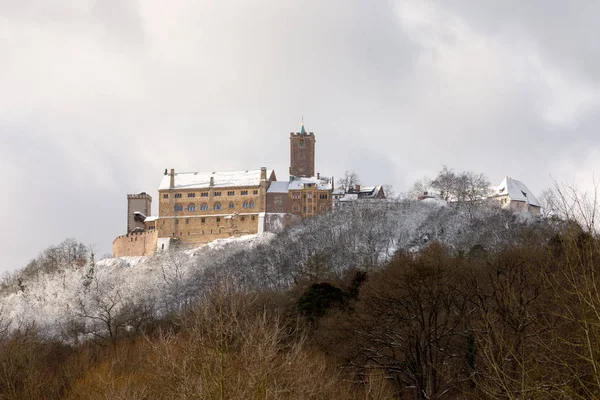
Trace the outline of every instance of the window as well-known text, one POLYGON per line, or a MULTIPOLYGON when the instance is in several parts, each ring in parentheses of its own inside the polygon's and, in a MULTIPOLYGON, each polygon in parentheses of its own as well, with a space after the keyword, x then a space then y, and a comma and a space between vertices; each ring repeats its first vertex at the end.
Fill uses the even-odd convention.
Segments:
POLYGON ((174 211, 176 212, 183 211, 183 205, 179 204, 175 204, 177 205, 174 205, 174 211))
POLYGON ((217 224, 220 223, 221 218, 219 217, 217 217, 216 220, 217 224))
POLYGON ((248 201, 244 201, 243 204, 243 208, 248 208, 249 204, 248 201))
POLYGON ((196 194, 197 193, 188 193, 187 196, 189 198, 195 198, 196 194))
POLYGON ((222 208, 222 207, 221 203, 217 202, 215 203, 214 204, 213 209, 216 210, 221 210, 222 208))
POLYGON ((182 194, 180 193, 175 193, 175 196, 173 197, 178 198, 182 198, 182 194))
POLYGON ((308 193, 307 195, 308 199, 312 199, 313 198, 313 194, 312 193, 308 193))
POLYGON ((175 223, 176 225, 179 224, 179 220, 177 219, 175 219, 175 223))
POLYGON ((299 145, 302 149, 305 145, 305 143, 304 139, 300 139, 299 141, 299 145))
POLYGON ((206 211, 209 210, 209 207, 207 203, 202 203, 200 207, 201 212, 202 211, 206 211))
POLYGON ((241 193, 241 195, 248 195, 248 190, 242 190, 241 193))
POLYGON ((235 205, 233 201, 230 201, 229 204, 229 208, 231 209, 235 208, 235 205))
POLYGON ((319 197, 321 199, 327 199, 328 197, 328 195, 326 194, 320 194, 319 197))
POLYGON ((323 203, 320 207, 321 211, 326 211, 326 205, 324 204, 323 203))
POLYGON ((282 196, 275 196, 274 199, 274 204, 277 205, 281 205, 282 203, 282 196))
POLYGON ((233 196, 235 195, 235 191, 228 191, 227 194, 229 196, 233 196))
POLYGON ((253 221, 256 219, 255 215, 252 215, 251 218, 252 222, 253 221))
POLYGON ((310 205, 307 206, 307 211, 310 212, 312 212, 312 206, 310 205))
POLYGON ((167 194, 163 194, 163 199, 168 199, 169 195, 167 194))
POLYGON ((294 204, 293 206, 293 210, 294 212, 298 212, 299 210, 299 206, 298 204, 294 204))
POLYGON ((201 222, 203 225, 206 221, 206 218, 201 218, 201 222))
POLYGON ((203 192, 199 195, 202 197, 208 197, 208 192, 203 192))
POLYGON ((253 195, 258 195, 258 193, 259 191, 257 190, 253 190, 253 195))
POLYGON ((243 215, 241 218, 242 223, 243 222, 245 221, 245 217, 243 215))
POLYGON ((214 191, 214 195, 215 197, 219 197, 221 196, 221 192, 220 191, 216 191, 215 193, 214 191))
POLYGON ((196 207, 195 204, 191 203, 193 204, 189 204, 187 208, 187 211, 191 212, 195 212, 196 211, 196 207))
POLYGON ((295 192, 292 194, 292 198, 295 199, 300 199, 301 197, 299 192, 295 192))
POLYGON ((255 203, 254 200, 251 200, 249 203, 249 208, 253 208, 255 207, 255 203))
POLYGON ((189 224, 189 219, 186 219, 185 222, 187 224, 189 224))

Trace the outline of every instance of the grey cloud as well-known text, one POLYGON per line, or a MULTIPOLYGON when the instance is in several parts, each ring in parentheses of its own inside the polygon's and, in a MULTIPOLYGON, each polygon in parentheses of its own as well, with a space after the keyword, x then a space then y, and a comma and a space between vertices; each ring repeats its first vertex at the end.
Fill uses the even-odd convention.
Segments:
POLYGON ((338 0, 326 1, 160 1, 0 1, 0 164, 11 194, 0 199, 1 209, 15 211, 4 218, 11 230, 4 232, 0 246, 6 271, 18 268, 45 246, 71 236, 96 245, 100 253, 109 252, 113 237, 124 232, 125 193, 154 192, 165 167, 186 170, 245 169, 266 165, 275 168, 280 180, 287 177, 289 131, 298 130, 301 114, 317 138, 317 169, 323 174, 341 176, 345 170, 357 170, 365 184, 390 183, 400 192, 425 173, 433 177, 443 163, 460 170, 482 171, 498 183, 505 174, 522 180, 537 193, 551 184, 550 175, 558 179, 572 179, 575 172, 597 169, 598 85, 596 8, 565 7, 564 2, 385 1, 338 0))

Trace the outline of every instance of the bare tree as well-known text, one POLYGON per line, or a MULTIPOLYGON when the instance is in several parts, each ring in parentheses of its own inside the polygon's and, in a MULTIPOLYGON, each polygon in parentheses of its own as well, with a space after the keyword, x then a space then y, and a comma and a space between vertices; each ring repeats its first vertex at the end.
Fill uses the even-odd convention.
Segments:
POLYGON ((453 199, 455 193, 456 183, 457 177, 453 170, 444 165, 442 171, 440 171, 435 179, 431 183, 432 188, 438 191, 439 196, 444 200, 448 201, 453 199))
POLYGON ((338 189, 345 191, 343 192, 347 192, 352 188, 357 185, 360 185, 360 179, 358 175, 355 171, 349 172, 351 171, 345 171, 344 177, 340 178, 337 183, 338 185, 338 189))
POLYGON ((421 196, 431 194, 433 188, 432 185, 432 180, 428 177, 424 177, 414 182, 411 188, 407 194, 408 199, 416 199, 421 196))

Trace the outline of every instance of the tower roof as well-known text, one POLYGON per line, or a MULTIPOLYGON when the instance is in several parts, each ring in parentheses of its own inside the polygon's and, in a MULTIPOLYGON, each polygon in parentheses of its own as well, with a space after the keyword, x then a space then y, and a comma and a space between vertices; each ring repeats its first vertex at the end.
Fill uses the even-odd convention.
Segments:
POLYGON ((306 131, 305 130, 303 116, 302 118, 301 129, 300 133, 302 134, 306 134, 306 131))

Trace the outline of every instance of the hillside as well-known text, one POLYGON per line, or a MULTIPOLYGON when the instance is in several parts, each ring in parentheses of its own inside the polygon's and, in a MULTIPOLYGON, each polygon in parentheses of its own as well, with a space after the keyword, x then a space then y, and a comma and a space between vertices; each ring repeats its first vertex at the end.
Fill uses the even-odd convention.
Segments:
POLYGON ((516 215, 491 205, 466 208, 434 202, 403 201, 363 203, 308 220, 302 224, 275 234, 268 234, 261 237, 249 236, 216 241, 197 249, 172 251, 148 257, 106 258, 95 262, 88 260, 85 266, 59 260, 50 272, 40 268, 13 274, 11 279, 5 279, 0 304, 3 320, 10 324, 11 329, 34 324, 47 336, 72 342, 88 338, 111 340, 118 332, 106 332, 112 318, 121 321, 119 329, 128 330, 142 319, 161 316, 180 310, 218 282, 225 280, 242 291, 285 290, 299 283, 325 279, 339 279, 349 270, 355 268, 370 270, 386 263, 398 252, 416 252, 431 241, 439 241, 457 254, 470 252, 474 247, 490 251, 521 242, 529 235, 542 242, 552 234, 552 227, 526 214, 516 215))

